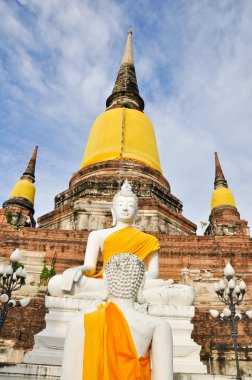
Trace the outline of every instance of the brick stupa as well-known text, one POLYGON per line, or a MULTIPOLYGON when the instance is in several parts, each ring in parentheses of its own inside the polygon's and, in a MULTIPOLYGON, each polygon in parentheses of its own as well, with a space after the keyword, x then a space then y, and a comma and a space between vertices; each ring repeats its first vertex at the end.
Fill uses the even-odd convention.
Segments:
POLYGON ((112 93, 106 101, 106 111, 95 120, 90 133, 81 167, 71 178, 69 188, 55 197, 55 209, 51 212, 38 219, 39 226, 52 229, 86 229, 90 230, 108 227, 111 223, 110 208, 112 198, 118 190, 123 181, 127 178, 130 182, 134 191, 139 199, 139 211, 136 224, 142 231, 154 231, 171 234, 194 235, 197 227, 182 215, 182 202, 171 194, 170 185, 162 174, 154 130, 152 123, 144 113, 144 102, 139 93, 133 57, 132 42, 132 32, 129 30, 121 66, 112 93))

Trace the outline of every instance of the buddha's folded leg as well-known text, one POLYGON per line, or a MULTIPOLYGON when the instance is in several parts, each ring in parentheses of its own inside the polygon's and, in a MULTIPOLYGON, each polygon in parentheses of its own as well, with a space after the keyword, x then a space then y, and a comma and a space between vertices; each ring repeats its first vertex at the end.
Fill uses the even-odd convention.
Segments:
POLYGON ((103 280, 101 279, 96 279, 84 276, 82 276, 78 282, 73 284, 73 286, 70 292, 66 292, 61 290, 62 285, 63 277, 62 275, 56 275, 51 278, 48 284, 48 291, 51 296, 59 297, 63 297, 67 295, 77 297, 75 298, 94 299, 102 299, 102 300, 107 298, 107 290, 103 280))
POLYGON ((81 280, 76 284, 75 283, 74 288, 75 292, 74 297, 78 298, 87 299, 93 299, 106 300, 108 296, 108 293, 107 288, 103 279, 97 279, 84 276, 83 276, 81 280))
POLYGON ((152 279, 146 278, 145 281, 144 285, 144 289, 154 288, 158 288, 173 284, 173 280, 171 279, 166 280, 158 279, 152 279))
POLYGON ((143 289, 143 302, 150 304, 157 305, 182 306, 188 306, 192 305, 195 297, 195 293, 192 287, 186 285, 178 284, 172 284, 174 285, 169 285, 158 287, 149 288, 143 289))

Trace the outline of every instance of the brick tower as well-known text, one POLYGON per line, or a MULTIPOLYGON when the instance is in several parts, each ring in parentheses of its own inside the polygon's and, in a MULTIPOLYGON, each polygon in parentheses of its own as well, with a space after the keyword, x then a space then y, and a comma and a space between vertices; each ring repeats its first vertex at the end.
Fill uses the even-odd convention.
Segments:
POLYGON ((144 113, 144 102, 139 93, 133 57, 132 42, 132 32, 129 30, 122 62, 112 93, 106 101, 106 111, 99 115, 92 127, 80 169, 71 178, 69 188, 55 197, 55 209, 51 212, 38 219, 39 226, 52 229, 100 229, 111 225, 110 207, 112 198, 126 178, 130 181, 134 191, 139 198, 139 212, 136 224, 141 230, 156 231, 164 233, 190 235, 195 234, 196 226, 182 215, 182 202, 171 194, 170 185, 162 174, 154 130, 152 123, 144 113))

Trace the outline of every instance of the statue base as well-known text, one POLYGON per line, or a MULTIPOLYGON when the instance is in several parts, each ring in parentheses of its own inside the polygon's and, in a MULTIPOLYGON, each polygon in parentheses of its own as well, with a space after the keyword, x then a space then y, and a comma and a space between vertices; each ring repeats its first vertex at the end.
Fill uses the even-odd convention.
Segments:
MULTIPOLYGON (((26 354, 24 358, 24 363, 30 364, 49 365, 61 365, 63 354, 64 344, 68 323, 78 311, 90 312, 96 309, 98 305, 104 302, 100 300, 86 300, 69 297, 55 297, 47 296, 45 302, 49 312, 45 316, 46 324, 46 328, 39 333, 35 335, 35 343, 32 351, 26 354)), ((170 324, 173 334, 174 364, 174 372, 195 373, 207 373, 207 369, 200 361, 200 349, 202 348, 191 339, 191 335, 193 328, 191 321, 194 315, 195 310, 194 306, 182 306, 152 305, 144 305, 136 304, 136 308, 140 312, 144 312, 157 317, 166 319, 170 324)))
MULTIPOLYGON (((1 380, 56 380, 60 380, 61 371, 61 367, 59 366, 38 365, 34 364, 7 364, 0 367, 0 376, 1 380)), ((174 380, 235 380, 236 376, 203 374, 176 373, 174 376, 174 380)), ((248 376, 244 376, 242 380, 249 380, 252 378, 248 376)))
POLYGON ((45 305, 49 312, 45 315, 46 328, 34 336, 35 343, 32 351, 27 353, 24 358, 24 363, 31 364, 61 365, 62 361, 63 352, 66 333, 69 321, 73 318, 76 313, 80 311, 92 311, 96 309, 99 304, 103 303, 103 301, 97 300, 86 300, 69 297, 57 297, 45 296, 45 305))
POLYGON ((179 306, 157 305, 148 305, 148 314, 154 316, 167 320, 171 327, 173 335, 173 369, 174 373, 191 373, 200 374, 207 373, 207 368, 200 360, 200 354, 201 346, 195 343, 191 336, 193 329, 193 325, 191 321, 195 314, 195 306, 179 306))

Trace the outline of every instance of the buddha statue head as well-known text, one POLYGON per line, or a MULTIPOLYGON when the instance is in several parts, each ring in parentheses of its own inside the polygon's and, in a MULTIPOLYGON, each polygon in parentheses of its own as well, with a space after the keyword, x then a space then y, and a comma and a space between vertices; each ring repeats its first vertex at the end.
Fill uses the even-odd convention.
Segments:
POLYGON ((105 280, 107 284, 107 288, 109 297, 113 297, 127 299, 131 299, 136 300, 139 296, 139 294, 144 285, 144 281, 145 271, 143 262, 135 255, 126 253, 122 253, 113 256, 104 267, 105 280))
POLYGON ((113 201, 111 210, 113 219, 113 227, 118 221, 126 223, 132 224, 136 216, 138 208, 138 199, 136 195, 132 191, 131 186, 127 179, 126 179, 121 188, 120 191, 115 194, 113 201))

